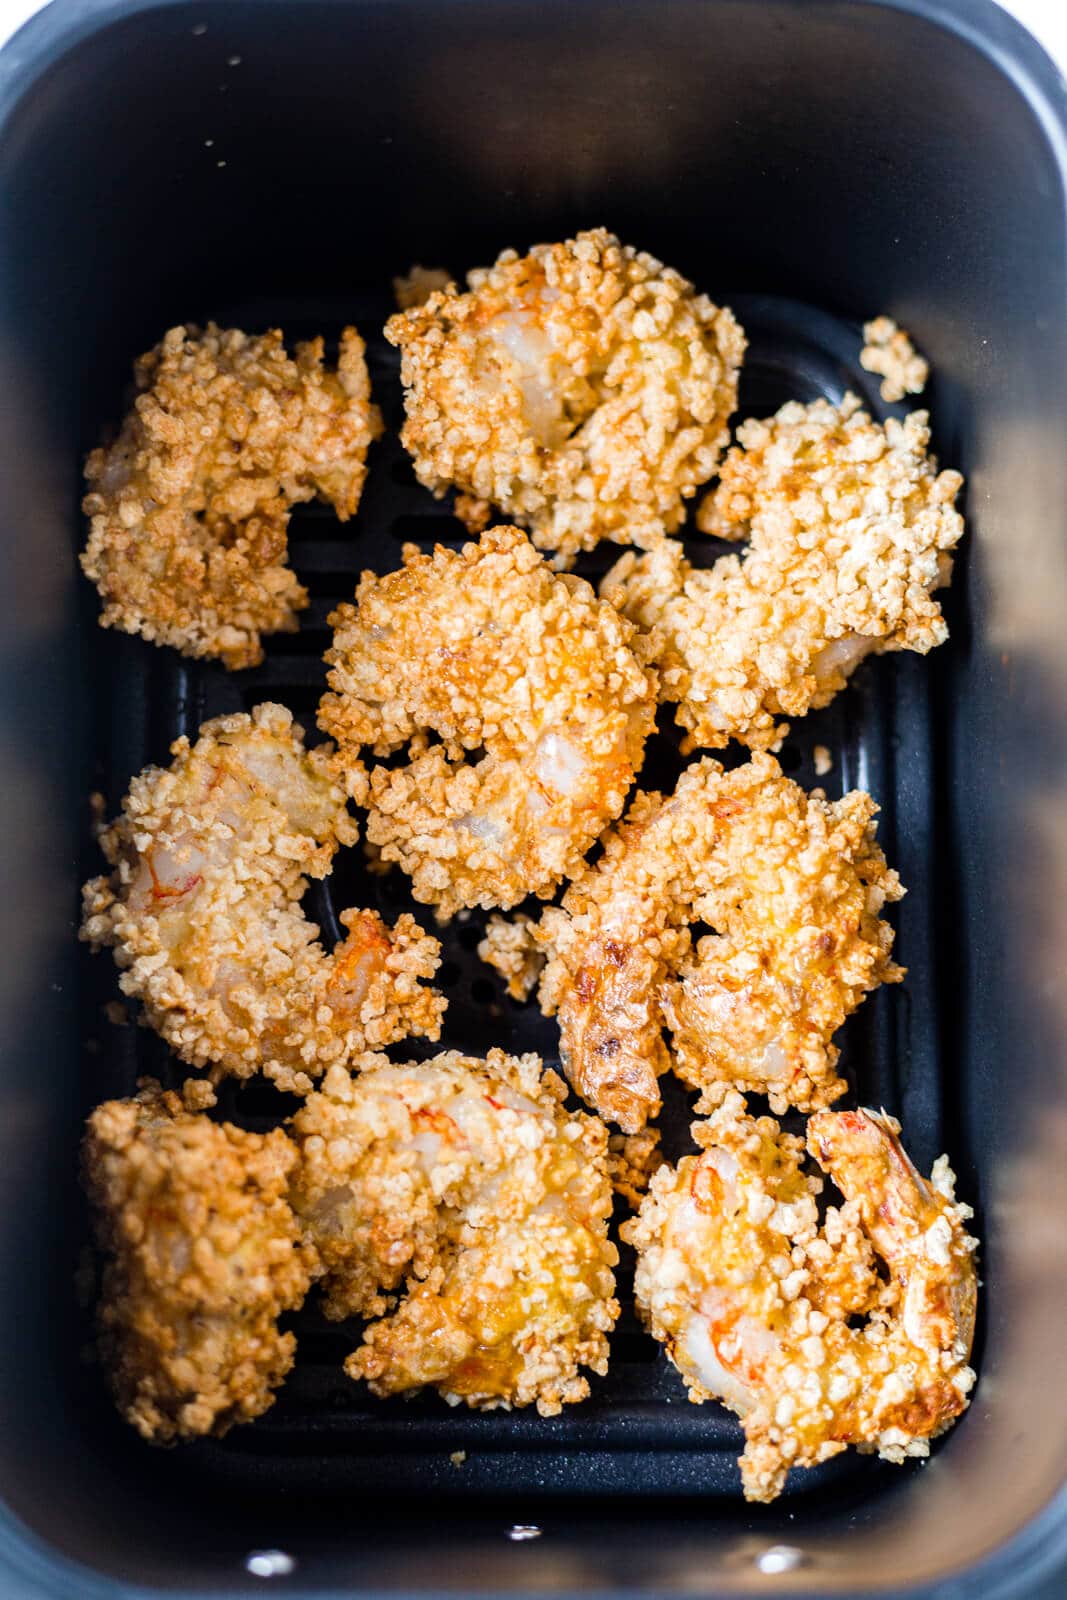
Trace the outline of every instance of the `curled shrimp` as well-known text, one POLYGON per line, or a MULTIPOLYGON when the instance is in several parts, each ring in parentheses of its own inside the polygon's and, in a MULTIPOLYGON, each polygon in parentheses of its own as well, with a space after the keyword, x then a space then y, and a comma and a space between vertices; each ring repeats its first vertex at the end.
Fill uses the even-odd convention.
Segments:
POLYGON ((662 700, 677 704, 676 722, 687 731, 683 749, 724 747, 734 738, 755 749, 778 747, 791 719, 828 704, 867 654, 906 649, 925 653, 945 640, 948 630, 932 591, 950 582, 953 549, 963 533, 963 520, 952 504, 964 481, 956 471, 936 472, 925 411, 878 426, 849 394, 838 408, 821 399, 806 406, 792 401, 767 421, 745 421, 722 465, 719 486, 705 499, 697 518, 702 532, 749 541, 745 556, 724 555, 708 570, 694 570, 677 541, 665 541, 642 557, 624 554, 603 582, 601 591, 641 626, 655 632, 662 700))
POLYGON ((888 957, 894 934, 878 913, 904 892, 875 841, 872 798, 858 790, 831 804, 785 777, 773 757, 762 752, 730 773, 708 757, 684 771, 672 796, 639 793, 621 823, 605 835, 603 855, 570 884, 560 906, 545 909, 538 924, 491 926, 481 952, 520 990, 533 967, 523 954, 542 957, 539 998, 546 1015, 559 1015, 563 1067, 577 1091, 603 1115, 634 1133, 660 1108, 657 1078, 670 1067, 713 1100, 731 1085, 767 1094, 774 1109, 814 1110, 830 1104, 847 1086, 834 1072, 839 1053, 831 1037, 870 990, 904 976, 888 957), (701 921, 716 931, 693 944, 691 925, 701 921))
POLYGON ((652 257, 624 245, 602 228, 561 243, 535 246, 526 257, 506 250, 493 267, 470 272, 466 294, 451 283, 387 322, 386 337, 401 349, 407 416, 402 435, 421 482, 440 496, 452 485, 463 491, 462 511, 487 517, 490 504, 527 529, 540 549, 557 552, 562 565, 603 538, 646 546, 680 524, 686 499, 711 477, 726 439, 745 342, 735 318, 652 257))
POLYGON ((638 1308, 682 1375, 692 1400, 720 1399, 741 1417, 747 1438, 741 1466, 746 1498, 765 1502, 779 1495, 790 1467, 811 1467, 853 1445, 894 1462, 929 1454, 929 1440, 943 1432, 968 1405, 975 1375, 968 1364, 974 1329, 977 1289, 973 1239, 963 1227, 972 1211, 954 1200, 954 1176, 943 1155, 927 1181, 915 1170, 899 1142, 899 1126, 891 1117, 868 1110, 818 1113, 809 1121, 807 1149, 845 1197, 820 1223, 815 1199, 823 1182, 803 1171, 804 1142, 780 1130, 772 1118, 750 1118, 741 1095, 731 1092, 709 1120, 692 1128, 702 1152, 656 1172, 639 1216, 621 1230, 638 1254, 635 1288, 638 1308))
POLYGON ((433 1385, 450 1401, 480 1408, 535 1404, 547 1416, 589 1393, 583 1366, 601 1374, 607 1370, 607 1337, 618 1314, 612 1270, 618 1255, 606 1232, 612 1205, 605 1129, 595 1118, 563 1111, 564 1086, 531 1055, 514 1058, 494 1049, 483 1062, 451 1051, 426 1062, 397 1065, 376 1054, 357 1060, 358 1076, 335 1066, 291 1121, 302 1159, 291 1190, 294 1209, 322 1254, 326 1315, 339 1320, 355 1314, 375 1317, 345 1369, 383 1396, 433 1385))
POLYGON ((319 1267, 312 1246, 303 1240, 285 1195, 298 1152, 281 1128, 259 1135, 184 1110, 178 1096, 145 1079, 136 1097, 103 1103, 89 1117, 82 1152, 84 1182, 94 1206, 97 1239, 107 1258, 97 1315, 102 1358, 120 1411, 145 1439, 161 1443, 208 1434, 220 1435, 267 1410, 294 1360, 294 1334, 279 1332, 277 1317, 300 1306, 319 1267))
POLYGON ((327 657, 331 690, 320 703, 319 724, 338 742, 338 767, 352 769, 357 798, 366 787, 361 758, 367 747, 385 757, 409 742, 413 758, 405 765, 376 765, 370 773, 367 834, 384 863, 397 862, 411 876, 415 898, 435 905, 442 919, 464 906, 512 906, 531 892, 548 897, 623 806, 655 717, 655 686, 635 631, 581 579, 552 572, 518 528, 494 528, 458 553, 439 546, 431 556, 408 552, 403 569, 382 577, 364 573, 354 601, 333 613, 334 641, 327 657))
POLYGON ((381 418, 371 399, 362 341, 353 327, 343 330, 336 370, 324 369, 322 338, 297 346, 294 360, 286 354, 280 330, 255 337, 209 324, 205 329, 177 326, 134 365, 138 396, 113 446, 92 451, 84 468, 90 488, 82 507, 90 519, 90 535, 81 565, 104 599, 101 624, 175 647, 190 656, 219 658, 232 670, 262 661, 261 634, 294 630, 308 595, 286 563, 290 506, 317 496, 329 502, 343 521, 354 514, 360 502, 368 447, 381 430, 381 418))
POLYGON ((302 732, 284 707, 264 703, 250 714, 221 717, 203 725, 196 743, 178 739, 170 768, 149 768, 133 780, 120 817, 100 835, 112 872, 85 885, 82 937, 94 946, 114 948, 123 992, 142 1001, 146 1018, 186 1063, 243 1079, 261 1071, 281 1086, 304 1092, 327 1065, 415 1032, 437 1038, 445 1001, 420 983, 436 971, 440 947, 406 914, 390 930, 375 912, 354 910, 341 914, 348 935, 330 956, 317 941, 318 930, 299 909, 308 878, 326 876, 338 845, 355 843, 357 832, 342 789, 329 774, 329 750, 304 750, 302 732))

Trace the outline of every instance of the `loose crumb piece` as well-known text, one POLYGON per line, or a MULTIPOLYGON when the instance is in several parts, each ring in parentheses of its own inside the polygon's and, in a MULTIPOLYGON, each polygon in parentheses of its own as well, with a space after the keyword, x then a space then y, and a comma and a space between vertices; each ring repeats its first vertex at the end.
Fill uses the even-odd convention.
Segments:
POLYGON ((115 1026, 124 1027, 129 1025, 129 1014, 125 1005, 118 1001, 112 1000, 104 1005, 103 1009, 108 1022, 115 1026))
POLYGON ((449 1458, 452 1465, 457 1468, 462 1466, 467 1459, 467 1452, 464 1450, 456 1450, 451 1453, 449 1458))
POLYGON ((636 1134, 614 1133, 609 1135, 607 1164, 609 1177, 614 1191, 629 1202, 635 1211, 639 1208, 652 1176, 663 1163, 660 1130, 647 1127, 636 1134))
POLYGON ((831 752, 825 745, 819 744, 814 747, 813 756, 814 769, 817 776, 822 777, 827 775, 833 770, 834 762, 831 752))
POLYGON ((206 1111, 217 1105, 217 1096, 215 1087, 210 1080, 190 1077, 183 1082, 179 1093, 186 1110, 191 1113, 206 1111))
POLYGON ((406 275, 393 276, 392 284, 396 306, 402 312, 423 305, 434 292, 446 289, 453 280, 445 268, 427 268, 415 263, 406 275))
POLYGON ((545 957, 531 934, 533 919, 521 912, 511 918, 495 913, 488 920, 485 937, 477 947, 478 956, 505 980, 509 996, 519 1002, 525 1002, 534 989, 545 963, 545 957))
POLYGON ((865 344, 860 357, 862 368, 883 377, 879 392, 886 403, 901 401, 906 394, 920 394, 925 386, 929 372, 928 364, 916 351, 907 333, 887 316, 880 316, 863 326, 865 344))

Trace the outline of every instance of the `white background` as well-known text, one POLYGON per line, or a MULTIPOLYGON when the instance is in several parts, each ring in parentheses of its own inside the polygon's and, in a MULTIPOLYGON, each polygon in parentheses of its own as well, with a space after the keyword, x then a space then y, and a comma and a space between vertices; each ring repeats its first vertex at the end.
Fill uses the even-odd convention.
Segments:
MULTIPOLYGON (((1000 0, 1005 9, 1017 16, 1044 45, 1063 73, 1067 75, 1067 0, 1000 0)), ((28 18, 41 8, 40 0, 0 0, 0 45, 28 18)))

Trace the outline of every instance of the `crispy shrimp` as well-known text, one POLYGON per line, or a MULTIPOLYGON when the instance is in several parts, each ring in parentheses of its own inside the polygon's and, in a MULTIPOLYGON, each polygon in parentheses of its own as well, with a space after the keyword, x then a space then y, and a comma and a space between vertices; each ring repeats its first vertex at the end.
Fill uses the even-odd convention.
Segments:
POLYGON ((90 1115, 83 1147, 83 1178, 94 1206, 98 1244, 108 1256, 98 1309, 101 1355, 120 1411, 145 1439, 161 1443, 225 1431, 266 1411, 294 1360, 295 1336, 278 1332, 278 1315, 301 1305, 318 1266, 313 1246, 303 1241, 285 1192, 298 1152, 281 1128, 260 1136, 183 1110, 179 1097, 144 1079, 135 1098, 106 1102, 90 1115))
POLYGON ((952 504, 963 483, 960 473, 935 469, 925 411, 878 426, 849 394, 838 409, 822 399, 806 406, 792 401, 768 421, 745 421, 723 464, 718 488, 704 501, 697 519, 704 532, 750 541, 746 556, 724 555, 708 571, 691 568, 679 543, 667 540, 644 556, 623 555, 604 580, 601 592, 644 628, 657 630, 662 700, 677 704, 676 722, 688 732, 682 749, 725 747, 733 737, 754 749, 777 748, 789 725, 780 721, 827 705, 867 654, 908 649, 924 654, 945 640, 948 630, 932 592, 950 581, 953 549, 963 532, 963 520, 952 504))
POLYGON ((336 1066, 292 1120, 302 1159, 291 1190, 294 1208, 322 1254, 326 1315, 338 1320, 356 1314, 375 1318, 345 1365, 351 1378, 367 1380, 374 1393, 388 1396, 432 1384, 450 1403, 482 1408, 535 1405, 546 1416, 589 1393, 582 1366, 601 1374, 607 1370, 608 1335, 618 1314, 612 1270, 618 1255, 606 1232, 611 1209, 605 1129, 597 1119, 563 1111, 564 1085, 532 1055, 515 1058, 493 1049, 484 1062, 451 1051, 425 1062, 396 1065, 373 1053, 358 1059, 358 1077, 336 1066))
POLYGON ((410 874, 416 899, 436 905, 443 920, 463 906, 511 906, 532 892, 547 897, 622 809, 655 717, 656 692, 645 640, 580 578, 553 573, 519 529, 500 527, 456 553, 439 546, 431 556, 408 551, 403 569, 382 577, 365 572, 352 604, 333 613, 334 643, 326 657, 332 691, 322 698, 318 721, 338 741, 338 764, 354 773, 357 796, 365 784, 359 753, 367 746, 383 757, 410 743, 412 758, 405 766, 376 766, 370 774, 368 836, 385 863, 397 862, 410 874))
POLYGON ((349 934, 330 956, 298 905, 310 877, 325 877, 337 847, 358 837, 341 788, 329 775, 329 749, 305 751, 302 731, 283 706, 264 704, 248 715, 223 716, 203 725, 195 746, 183 737, 173 744, 170 768, 149 768, 133 780, 119 819, 103 831, 100 843, 114 871, 85 885, 82 937, 95 947, 114 947, 123 992, 142 1001, 147 1019, 186 1063, 243 1079, 261 1071, 283 1087, 305 1092, 326 1066, 413 1033, 438 1038, 444 1000, 417 980, 433 977, 440 947, 406 914, 390 930, 375 912, 351 910, 340 917, 349 934))
POLYGON ((683 772, 673 796, 639 793, 621 824, 605 836, 603 854, 527 932, 528 945, 548 958, 540 979, 539 1000, 546 1015, 559 1014, 562 1062, 573 1086, 602 1114, 634 1133, 660 1108, 657 1079, 670 1065, 686 1081, 704 1090, 710 1104, 730 1085, 765 1093, 774 1109, 814 1110, 833 1102, 847 1086, 834 1072, 839 1053, 831 1037, 869 991, 904 974, 889 958, 894 934, 878 912, 904 892, 874 839, 874 801, 858 790, 833 803, 809 794, 783 775, 773 757, 763 752, 730 773, 708 757, 683 772), (693 944, 689 925, 700 921, 717 930, 693 944), (662 1037, 665 1024, 673 1038, 670 1054, 662 1037))
POLYGON ((81 567, 98 588, 104 603, 100 622, 194 656, 218 657, 232 670, 262 661, 261 634, 294 630, 308 594, 285 563, 290 505, 320 496, 345 520, 355 514, 362 492, 368 446, 381 430, 380 415, 371 400, 362 340, 351 326, 342 333, 337 370, 323 369, 323 339, 297 345, 295 359, 288 358, 279 329, 257 337, 209 324, 206 329, 178 326, 134 365, 138 396, 114 444, 91 452, 84 471, 91 488, 82 505, 91 527, 81 567))
POLYGON ((823 1180, 804 1174, 802 1139, 781 1132, 773 1119, 747 1116, 743 1097, 732 1092, 708 1121, 692 1127, 702 1152, 656 1172, 638 1218, 621 1229, 638 1254, 635 1290, 639 1309, 679 1370, 693 1400, 720 1399, 742 1418, 747 1442, 740 1464, 746 1498, 766 1502, 779 1495, 790 1467, 813 1467, 853 1445, 894 1462, 929 1454, 929 1443, 966 1408, 974 1377, 969 1361, 976 1311, 975 1241, 963 1228, 972 1210, 954 1201, 954 1175, 942 1155, 925 1181, 900 1146, 896 1121, 870 1110, 818 1113, 808 1125, 808 1150, 846 1198, 819 1222, 816 1200, 823 1180))
POLYGON ((603 538, 647 547, 680 524, 687 499, 713 474, 726 439, 746 340, 735 319, 654 258, 624 245, 602 228, 561 243, 535 246, 525 258, 506 250, 492 267, 468 274, 469 293, 451 284, 387 322, 386 337, 400 348, 408 418, 401 436, 421 482, 440 497, 450 485, 464 491, 463 507, 474 514, 491 503, 530 532, 539 548, 557 553, 562 566, 603 538))

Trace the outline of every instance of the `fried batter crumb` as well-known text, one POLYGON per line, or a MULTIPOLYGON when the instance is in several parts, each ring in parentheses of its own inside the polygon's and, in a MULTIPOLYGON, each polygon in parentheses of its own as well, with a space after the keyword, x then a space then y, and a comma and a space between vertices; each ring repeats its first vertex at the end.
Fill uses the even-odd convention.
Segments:
POLYGON ((663 1162, 660 1130, 652 1128, 646 1128, 635 1134, 610 1133, 608 1144, 608 1170, 614 1192, 626 1199, 633 1209, 638 1209, 645 1194, 652 1176, 663 1162))
POLYGON ((179 1091, 185 1110, 189 1112, 202 1112, 212 1109, 218 1102, 216 1087, 209 1079, 188 1077, 184 1080, 179 1091))
POLYGON ((337 369, 324 369, 322 338, 297 346, 294 360, 287 356, 279 329, 257 337, 209 324, 204 330, 179 325, 134 365, 138 396, 114 444, 91 452, 84 470, 90 489, 82 504, 91 528, 81 565, 104 599, 99 623, 178 649, 187 656, 217 658, 234 671, 262 661, 261 634, 295 630, 308 595, 286 563, 290 507, 319 496, 345 521, 355 513, 362 493, 367 448, 381 430, 380 413, 371 402, 363 343, 354 327, 343 330, 337 369))
POLYGON ((535 987, 545 963, 545 957, 532 934, 533 919, 523 912, 507 917, 494 912, 488 919, 485 936, 476 949, 480 959, 492 968, 506 981, 508 996, 519 1002, 526 1002, 535 987))
POLYGON ((261 1136, 184 1111, 180 1098, 146 1079, 133 1099, 106 1102, 89 1117, 83 1148, 83 1178, 94 1207, 98 1244, 107 1257, 98 1311, 101 1357, 121 1413, 145 1439, 160 1443, 207 1434, 220 1435, 267 1410, 294 1360, 295 1337, 278 1331, 278 1315, 301 1305, 318 1265, 314 1249, 302 1237, 285 1195, 298 1152, 281 1128, 261 1136))
POLYGON ((490 524, 492 508, 489 501, 466 494, 457 494, 454 503, 454 514, 465 526, 471 535, 477 537, 490 524))
POLYGON ((708 570, 694 569, 677 541, 667 540, 640 558, 627 552, 606 576, 600 591, 655 637, 661 699, 678 705, 676 720, 686 731, 683 749, 724 747, 734 738, 754 749, 776 748, 790 719, 829 704, 864 656, 907 649, 924 654, 947 639, 948 630, 933 591, 950 582, 953 550, 963 533, 963 520, 952 504, 964 481, 956 471, 939 471, 929 449, 928 418, 924 411, 879 426, 849 394, 838 408, 821 399, 806 405, 790 401, 768 420, 743 422, 722 466, 719 485, 702 504, 697 518, 704 532, 749 543, 745 555, 724 555, 708 570))
POLYGON ((915 350, 908 335, 889 316, 881 316, 863 325, 864 344, 860 357, 861 366, 867 371, 883 377, 880 389, 881 398, 888 403, 900 402, 907 394, 917 395, 923 391, 929 375, 928 363, 915 350))
POLYGON ((450 1453, 449 1459, 453 1467, 458 1468, 462 1466, 467 1460, 467 1452, 464 1450, 456 1450, 450 1453))
POLYGON ((731 312, 715 305, 678 274, 600 227, 559 243, 535 246, 525 257, 506 249, 492 267, 469 272, 467 293, 452 284, 387 322, 386 337, 401 349, 407 419, 401 436, 421 482, 439 496, 454 486, 472 501, 493 504, 564 565, 604 537, 648 547, 683 520, 685 502, 714 473, 734 405, 745 339, 731 312))
POLYGON ((106 1003, 103 1008, 106 1018, 113 1026, 122 1027, 128 1026, 130 1021, 129 1014, 127 1007, 118 1001, 113 1000, 106 1003))
POLYGON ((818 743, 813 749, 813 764, 816 775, 820 777, 827 776, 833 770, 834 762, 832 754, 827 746, 818 743))
POLYGON ((597 1118, 563 1110, 564 1086, 533 1054, 515 1058, 493 1049, 484 1061, 449 1052, 428 1061, 399 1065, 370 1054, 354 1063, 358 1075, 334 1067, 291 1121, 302 1158, 290 1191, 294 1208, 322 1253, 326 1316, 339 1320, 355 1315, 374 1318, 344 1367, 383 1397, 433 1385, 450 1402, 479 1408, 535 1406, 547 1416, 589 1394, 583 1368, 606 1373, 609 1333, 618 1315, 613 1272, 618 1253, 607 1235, 612 1195, 606 1169, 606 1131, 597 1118))
POLYGON ((452 282, 451 275, 444 268, 427 268, 414 263, 407 274, 394 276, 392 281, 395 303, 401 312, 423 305, 433 293, 447 288, 452 282))

